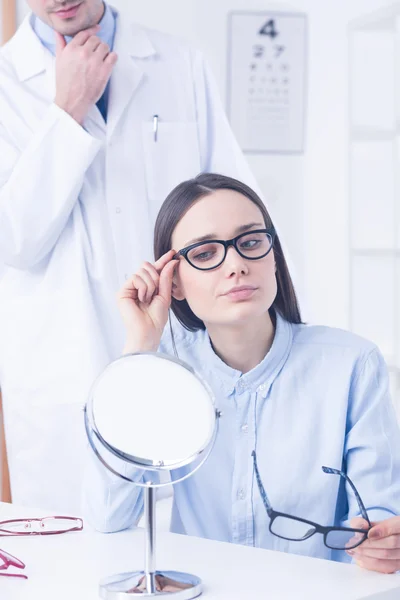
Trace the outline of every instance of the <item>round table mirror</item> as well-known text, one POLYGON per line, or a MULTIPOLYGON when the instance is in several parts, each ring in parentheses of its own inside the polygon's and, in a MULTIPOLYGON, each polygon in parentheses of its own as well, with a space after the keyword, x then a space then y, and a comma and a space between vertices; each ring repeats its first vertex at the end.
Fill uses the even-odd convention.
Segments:
POLYGON ((141 595, 145 597, 164 596, 189 600, 200 595, 202 588, 201 580, 194 575, 175 571, 157 571, 155 567, 155 492, 157 487, 169 485, 159 474, 166 471, 170 472, 172 485, 191 476, 204 463, 212 449, 217 432, 220 413, 216 410, 213 396, 207 384, 186 363, 159 353, 140 353, 127 355, 111 363, 94 382, 85 410, 85 425, 90 444, 98 459, 115 475, 144 488, 145 532, 145 570, 119 574, 103 580, 100 585, 100 596, 107 600, 121 600, 128 595, 141 595), (134 466, 143 476, 133 480, 126 476, 126 463, 134 466))

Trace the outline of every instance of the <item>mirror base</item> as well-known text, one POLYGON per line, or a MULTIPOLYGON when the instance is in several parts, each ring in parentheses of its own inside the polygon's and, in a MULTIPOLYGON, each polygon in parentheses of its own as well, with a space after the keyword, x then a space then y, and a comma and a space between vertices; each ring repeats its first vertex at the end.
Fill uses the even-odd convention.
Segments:
POLYGON ((100 597, 104 600, 126 600, 128 596, 156 597, 163 596, 173 599, 186 600, 191 600, 201 595, 202 591, 202 584, 201 579, 196 576, 185 573, 173 571, 156 571, 157 592, 153 593, 148 593, 146 589, 145 574, 142 570, 129 573, 123 573, 111 576, 101 580, 99 589, 100 597))

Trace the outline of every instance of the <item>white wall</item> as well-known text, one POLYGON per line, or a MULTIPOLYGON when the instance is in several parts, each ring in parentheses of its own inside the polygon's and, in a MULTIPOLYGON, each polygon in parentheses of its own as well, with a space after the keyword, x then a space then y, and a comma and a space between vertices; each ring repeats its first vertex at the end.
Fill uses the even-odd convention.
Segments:
MULTIPOLYGON (((347 75, 348 57, 347 28, 349 21, 363 14, 394 4, 389 0, 294 0, 289 7, 308 13, 309 19, 309 102, 308 107, 306 149, 304 156, 249 156, 249 161, 262 187, 274 216, 281 225, 294 262, 307 293, 309 313, 314 321, 344 327, 348 326, 348 225, 347 142, 348 94, 347 75)), ((141 3, 130 0, 115 0, 118 5, 129 7, 139 22, 185 36, 201 47, 210 61, 224 97, 226 80, 227 12, 233 9, 261 10, 267 8, 286 8, 288 4, 277 2, 272 4, 259 0, 185 0, 147 0, 141 3)))
MULTIPOLYGON (((274 217, 280 225, 298 274, 307 293, 308 313, 313 321, 345 327, 348 323, 348 201, 347 178, 347 62, 348 58, 347 27, 349 21, 363 14, 393 4, 390 0, 294 0, 288 7, 306 12, 309 17, 309 95, 306 136, 306 150, 304 156, 249 156, 249 161, 266 197, 274 217)), ((128 8, 139 23, 185 37, 201 48, 209 60, 220 87, 221 94, 225 99, 226 85, 227 12, 234 9, 261 10, 267 8, 288 8, 286 3, 277 2, 271 4, 260 0, 134 0, 114 0, 114 5, 128 8)), ((24 0, 17 0, 20 19, 26 10, 24 0)))

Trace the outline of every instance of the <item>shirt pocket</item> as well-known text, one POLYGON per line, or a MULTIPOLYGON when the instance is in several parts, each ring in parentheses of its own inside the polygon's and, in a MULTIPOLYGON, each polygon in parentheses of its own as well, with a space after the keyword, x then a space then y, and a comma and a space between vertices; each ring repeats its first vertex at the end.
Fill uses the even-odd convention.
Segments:
POLYGON ((163 202, 172 189, 185 180, 195 177, 201 170, 197 122, 165 122, 159 121, 156 139, 152 122, 145 122, 142 126, 142 140, 144 152, 145 174, 147 191, 149 200, 152 220, 154 221, 163 202))

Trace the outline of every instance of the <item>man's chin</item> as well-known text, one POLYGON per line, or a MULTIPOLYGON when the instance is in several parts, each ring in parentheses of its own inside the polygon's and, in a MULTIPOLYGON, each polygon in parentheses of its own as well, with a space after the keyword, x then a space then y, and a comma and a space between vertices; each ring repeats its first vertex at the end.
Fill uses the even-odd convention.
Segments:
POLYGON ((60 34, 64 36, 73 37, 78 33, 83 30, 89 28, 80 22, 76 19, 64 20, 60 19, 55 16, 51 20, 51 27, 60 34))

